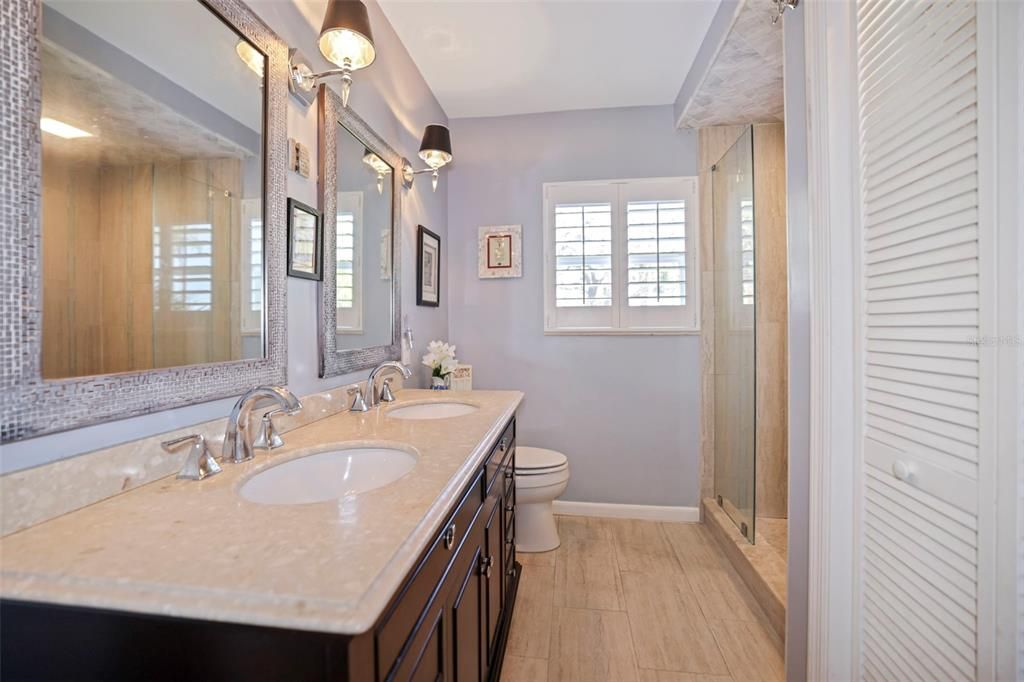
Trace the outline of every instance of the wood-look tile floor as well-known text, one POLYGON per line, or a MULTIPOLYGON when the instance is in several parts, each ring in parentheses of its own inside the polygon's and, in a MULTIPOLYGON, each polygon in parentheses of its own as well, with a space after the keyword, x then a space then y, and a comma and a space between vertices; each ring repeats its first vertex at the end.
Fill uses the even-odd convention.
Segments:
POLYGON ((523 568, 501 682, 774 682, 785 679, 781 645, 755 601, 705 527, 693 524, 573 517, 557 517, 562 546, 545 554, 516 554, 523 568))

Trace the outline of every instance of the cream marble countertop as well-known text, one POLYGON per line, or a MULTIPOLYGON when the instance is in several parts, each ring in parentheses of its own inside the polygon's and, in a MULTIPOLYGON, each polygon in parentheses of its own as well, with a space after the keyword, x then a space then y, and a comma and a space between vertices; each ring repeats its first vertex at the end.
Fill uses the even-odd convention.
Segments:
POLYGON ((270 454, 258 450, 254 460, 239 465, 223 463, 223 473, 199 482, 165 478, 12 534, 0 539, 0 595, 4 598, 344 634, 364 633, 373 625, 439 527, 458 494, 475 471, 524 397, 517 391, 437 392, 411 389, 400 391, 396 403, 364 414, 344 412, 285 434, 286 445, 270 454), (410 445, 419 457, 414 471, 384 487, 342 500, 291 506, 266 506, 245 501, 236 491, 254 473, 293 458, 335 448, 339 445, 410 445), (422 401, 465 402, 480 408, 469 415, 439 420, 406 420, 387 417, 388 408, 422 401))

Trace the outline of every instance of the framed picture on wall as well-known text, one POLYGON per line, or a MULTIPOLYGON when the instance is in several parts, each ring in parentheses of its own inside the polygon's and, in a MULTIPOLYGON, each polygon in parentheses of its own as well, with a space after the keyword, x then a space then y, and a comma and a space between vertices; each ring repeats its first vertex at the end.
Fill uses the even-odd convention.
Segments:
POLYGON ((321 281, 323 276, 323 240, 321 216, 320 211, 288 197, 287 208, 288 276, 321 281))
POLYGON ((438 307, 440 298, 440 251, 441 241, 439 236, 421 225, 418 227, 417 244, 417 305, 425 306, 438 307))
POLYGON ((522 276, 522 225, 505 225, 479 227, 478 262, 478 278, 514 278, 522 276))

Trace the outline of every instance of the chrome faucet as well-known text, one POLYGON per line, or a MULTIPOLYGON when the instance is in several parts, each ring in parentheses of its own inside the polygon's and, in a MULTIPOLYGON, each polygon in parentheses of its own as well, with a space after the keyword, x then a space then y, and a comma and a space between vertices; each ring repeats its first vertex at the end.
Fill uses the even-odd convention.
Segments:
MULTIPOLYGON (((380 401, 376 386, 378 376, 387 371, 396 371, 402 374, 404 379, 409 379, 411 376, 411 371, 404 365, 396 361, 385 361, 376 367, 371 371, 366 384, 366 401, 367 409, 371 409, 377 405, 380 401)), ((388 392, 390 395, 390 388, 388 392)))
POLYGON ((301 402, 286 388, 277 386, 263 385, 249 390, 238 399, 228 419, 222 451, 222 460, 234 463, 240 463, 252 459, 253 455, 252 440, 249 435, 248 423, 253 404, 259 399, 268 398, 275 400, 279 406, 290 415, 301 409, 301 402))

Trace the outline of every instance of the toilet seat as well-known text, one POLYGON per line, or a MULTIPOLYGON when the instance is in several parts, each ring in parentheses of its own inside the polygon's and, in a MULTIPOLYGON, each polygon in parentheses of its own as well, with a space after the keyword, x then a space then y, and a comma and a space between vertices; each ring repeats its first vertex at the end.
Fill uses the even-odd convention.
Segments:
POLYGON ((516 448, 515 469, 516 475, 533 475, 561 471, 568 467, 567 457, 562 453, 548 449, 522 446, 516 448))

